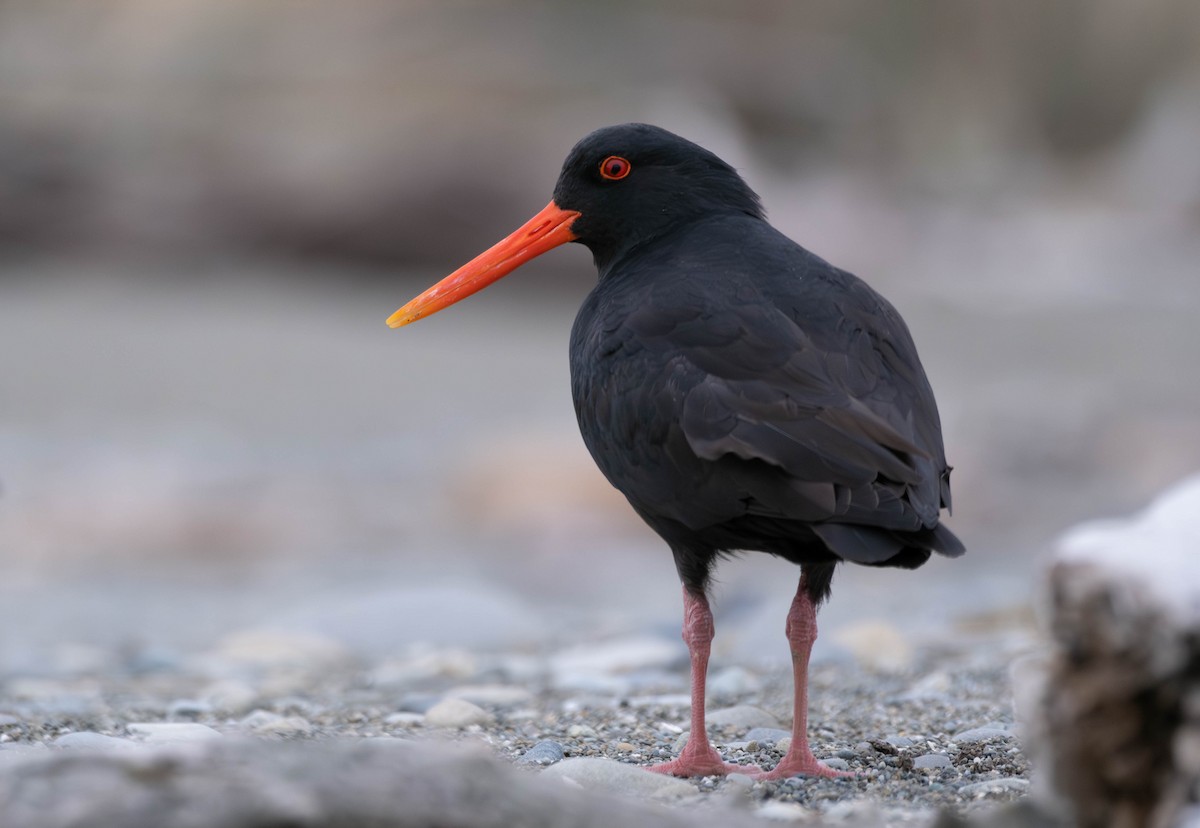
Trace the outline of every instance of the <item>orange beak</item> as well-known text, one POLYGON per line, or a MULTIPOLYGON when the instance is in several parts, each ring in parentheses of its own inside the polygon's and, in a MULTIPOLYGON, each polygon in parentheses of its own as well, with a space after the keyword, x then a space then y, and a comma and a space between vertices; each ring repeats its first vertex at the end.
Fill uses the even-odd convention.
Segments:
POLYGON ((512 234, 416 297, 389 317, 386 323, 394 329, 433 314, 486 287, 542 253, 576 238, 570 227, 580 213, 576 211, 562 210, 553 201, 512 234))

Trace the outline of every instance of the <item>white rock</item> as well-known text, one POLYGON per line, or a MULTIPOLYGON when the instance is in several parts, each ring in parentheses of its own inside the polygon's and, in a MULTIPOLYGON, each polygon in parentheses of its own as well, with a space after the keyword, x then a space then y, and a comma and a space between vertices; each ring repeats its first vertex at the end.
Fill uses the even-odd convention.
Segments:
POLYGON ((604 758, 584 757, 567 758, 540 772, 544 778, 563 780, 582 788, 606 794, 634 797, 638 799, 664 800, 699 796, 697 788, 688 781, 665 775, 647 772, 644 768, 604 758))
POLYGON ((1183 805, 1200 784, 1200 681, 1193 666, 1200 661, 1200 478, 1199 474, 1169 489, 1145 510, 1129 519, 1087 523, 1064 534, 1049 568, 1046 618, 1055 643, 1040 680, 1031 675, 1038 664, 1023 664, 1021 695, 1022 718, 1031 757, 1044 774, 1039 781, 1072 803, 1079 824, 1102 824, 1116 812, 1132 824, 1177 825, 1183 805), (1031 689, 1043 687, 1041 698, 1030 704, 1031 689))
POLYGON ((214 729, 205 725, 196 723, 172 723, 130 723, 127 727, 130 733, 141 738, 144 742, 154 744, 189 742, 217 739, 221 739, 222 735, 214 729))
POLYGON ((758 818, 779 822, 809 822, 812 815, 810 809, 797 803, 777 801, 773 800, 768 802, 753 812, 758 818))
POLYGON ((449 698, 438 703, 425 712, 425 724, 431 727, 456 728, 464 728, 473 725, 484 725, 492 723, 494 719, 492 714, 476 705, 463 699, 449 698))

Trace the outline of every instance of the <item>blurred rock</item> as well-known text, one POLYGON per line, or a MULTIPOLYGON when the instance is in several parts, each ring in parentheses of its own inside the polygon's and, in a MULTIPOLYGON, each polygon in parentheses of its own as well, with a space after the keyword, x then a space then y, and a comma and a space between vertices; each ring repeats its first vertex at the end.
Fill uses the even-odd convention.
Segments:
MULTIPOLYGON (((580 760, 570 771, 583 781, 570 786, 520 773, 482 752, 427 743, 415 745, 375 739, 356 743, 291 744, 255 741, 219 742, 188 751, 143 749, 113 753, 58 753, 48 756, 33 755, 7 764, 0 778, 0 824, 25 828, 73 828, 82 824, 128 828, 261 828, 267 825, 321 826, 370 825, 380 828, 423 828, 432 825, 484 828, 563 825, 567 813, 574 828, 604 828, 616 824, 663 828, 715 828, 729 823, 723 816, 696 811, 672 812, 627 800, 628 793, 668 797, 697 795, 692 784, 604 760, 580 760), (594 772, 587 762, 604 762, 604 772, 594 772), (578 790, 582 785, 596 789, 602 796, 578 790)), ((562 763, 542 773, 553 774, 562 763)))
POLYGON ((493 722, 495 718, 491 713, 472 703, 458 698, 448 698, 432 706, 426 711, 424 720, 427 726, 460 729, 475 725, 485 725, 493 722))
POLYGON ((699 793, 693 784, 685 780, 661 774, 648 773, 644 768, 610 759, 590 757, 567 758, 551 766, 541 773, 544 778, 561 780, 576 787, 606 795, 631 796, 644 800, 665 801, 696 797, 699 793))
POLYGON ((859 663, 870 669, 895 672, 903 671, 912 664, 913 652, 911 644, 897 628, 883 621, 865 620, 837 629, 831 636, 833 641, 850 652, 859 663))
POLYGON ((1050 659, 1038 726, 1032 728, 1034 759, 1047 770, 1053 790, 1068 801, 1080 828, 1116 825, 1175 825, 1200 785, 1200 678, 1200 572, 1196 564, 1200 541, 1200 479, 1197 475, 1178 484, 1133 518, 1085 524, 1069 532, 1060 542, 1049 573, 1049 623, 1056 648, 1050 659))
POLYGON ((170 722, 168 723, 131 723, 126 726, 132 736, 140 737, 147 744, 157 744, 204 741, 223 738, 219 732, 208 726, 197 723, 186 723, 170 722))
POLYGON ((776 717, 761 708, 750 705, 736 705, 731 707, 714 709, 707 712, 706 719, 708 726, 716 728, 722 728, 727 727, 749 731, 759 728, 776 728, 779 722, 776 717))

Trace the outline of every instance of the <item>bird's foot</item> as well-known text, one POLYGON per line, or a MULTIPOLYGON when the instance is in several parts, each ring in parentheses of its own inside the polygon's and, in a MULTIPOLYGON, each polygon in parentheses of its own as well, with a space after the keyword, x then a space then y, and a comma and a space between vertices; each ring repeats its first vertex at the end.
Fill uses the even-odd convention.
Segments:
POLYGON ((796 776, 805 776, 827 778, 852 778, 858 776, 856 772, 836 770, 821 763, 810 752, 806 752, 795 755, 788 753, 774 769, 754 775, 756 780, 773 780, 784 779, 796 776))
POLYGON ((735 773, 742 774, 757 774, 762 770, 756 765, 741 765, 725 762, 710 745, 707 750, 687 751, 686 746, 680 756, 670 761, 650 766, 646 769, 651 772, 682 777, 721 776, 735 773))

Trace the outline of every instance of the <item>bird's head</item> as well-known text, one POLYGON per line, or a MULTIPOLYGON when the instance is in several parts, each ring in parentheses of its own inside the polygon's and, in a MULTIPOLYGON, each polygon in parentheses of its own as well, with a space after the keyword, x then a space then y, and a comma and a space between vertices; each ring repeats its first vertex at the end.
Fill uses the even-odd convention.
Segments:
POLYGON ((582 139, 567 155, 550 203, 515 232, 408 303, 388 319, 390 327, 398 327, 430 315, 491 284, 529 260, 565 242, 578 241, 590 249, 601 271, 628 251, 689 222, 715 214, 728 213, 763 216, 758 198, 732 167, 707 150, 668 131, 645 124, 627 124, 599 129, 582 139))

